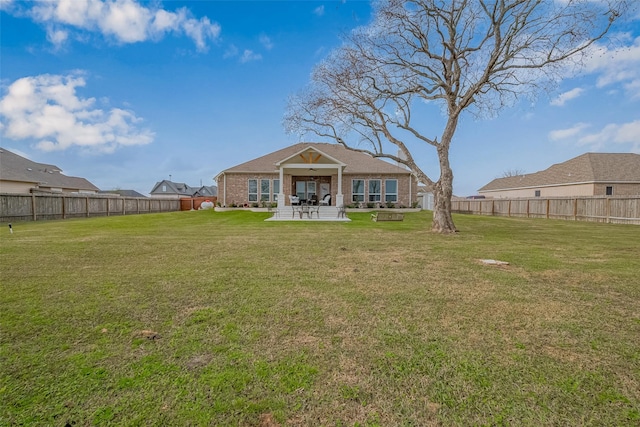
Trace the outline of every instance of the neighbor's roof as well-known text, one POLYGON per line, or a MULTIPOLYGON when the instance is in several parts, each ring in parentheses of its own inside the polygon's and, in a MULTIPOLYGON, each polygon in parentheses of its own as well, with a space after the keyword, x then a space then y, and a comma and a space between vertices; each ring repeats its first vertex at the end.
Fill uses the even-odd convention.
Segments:
POLYGON ((483 187, 479 191, 492 191, 525 188, 590 183, 640 183, 640 154, 626 153, 586 153, 565 162, 553 165, 545 170, 535 173, 495 179, 483 187))
POLYGON ((150 193, 151 194, 169 194, 186 195, 190 196, 197 191, 197 188, 191 187, 184 183, 173 182, 168 180, 163 180, 156 183, 150 193), (164 192, 160 190, 161 185, 166 185, 169 191, 164 192))
POLYGON ((238 165, 222 171, 221 173, 275 173, 277 170, 275 164, 309 148, 314 148, 324 154, 345 164, 344 174, 373 173, 402 174, 411 174, 409 170, 380 159, 375 158, 367 154, 349 150, 338 144, 322 143, 298 143, 247 162, 238 165))
POLYGON ((56 166, 48 164, 34 162, 0 147, 0 180, 5 181, 25 182, 49 188, 60 188, 70 190, 85 190, 100 191, 97 187, 84 178, 67 176, 61 173, 61 169, 56 166))

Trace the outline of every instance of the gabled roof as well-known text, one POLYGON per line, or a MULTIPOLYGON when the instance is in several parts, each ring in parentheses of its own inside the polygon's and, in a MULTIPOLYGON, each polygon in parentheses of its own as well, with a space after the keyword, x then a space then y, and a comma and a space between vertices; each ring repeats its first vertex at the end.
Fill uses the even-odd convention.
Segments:
POLYGON ((48 164, 34 162, 0 147, 0 181, 10 181, 27 183, 48 188, 60 188, 68 190, 81 190, 100 191, 97 187, 84 178, 67 176, 61 173, 61 169, 56 166, 48 164))
POLYGON ((179 195, 190 196, 194 194, 197 189, 190 186, 184 183, 180 183, 174 182, 167 180, 163 180, 156 183, 150 193, 151 194, 160 194, 179 195), (161 191, 162 185, 167 185, 167 191, 161 191))
POLYGON ((346 174, 368 174, 372 173, 395 174, 411 174, 409 170, 380 159, 375 158, 369 155, 355 151, 349 150, 338 144, 322 143, 299 143, 257 158, 222 171, 221 173, 274 173, 278 171, 276 165, 301 153, 311 148, 346 166, 343 172, 346 174))
POLYGON ((479 192, 489 191, 563 185, 591 183, 640 183, 640 154, 626 153, 586 153, 565 162, 553 165, 545 170, 530 174, 495 179, 481 188, 479 192))
POLYGON ((217 196, 217 187, 215 186, 201 186, 200 188, 196 190, 193 194, 195 196, 200 196, 204 197, 209 196, 213 196, 211 197, 217 196))

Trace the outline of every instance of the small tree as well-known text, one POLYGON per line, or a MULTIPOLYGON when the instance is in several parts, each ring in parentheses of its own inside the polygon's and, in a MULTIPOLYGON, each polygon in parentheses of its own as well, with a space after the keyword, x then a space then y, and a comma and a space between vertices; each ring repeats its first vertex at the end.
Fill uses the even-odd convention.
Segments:
POLYGON ((288 131, 302 135, 310 132, 330 139, 352 150, 391 160, 407 166, 434 194, 433 231, 447 233, 456 231, 451 214, 453 173, 449 160, 449 149, 462 114, 467 110, 479 116, 494 115, 502 108, 514 104, 519 97, 536 93, 560 78, 568 65, 579 65, 593 43, 603 37, 625 9, 625 0, 600 1, 580 0, 388 0, 375 3, 373 22, 367 26, 356 29, 346 38, 345 43, 314 68, 309 88, 291 97, 285 118, 285 126, 288 131), (409 143, 429 144, 436 150, 439 161, 439 177, 433 178, 422 170, 413 158, 409 143), (445 125, 440 129, 428 129, 421 103, 439 104, 445 116, 445 125))
POLYGON ((511 169, 504 171, 501 176, 502 177, 504 178, 511 177, 521 176, 525 174, 525 171, 521 169, 511 169))

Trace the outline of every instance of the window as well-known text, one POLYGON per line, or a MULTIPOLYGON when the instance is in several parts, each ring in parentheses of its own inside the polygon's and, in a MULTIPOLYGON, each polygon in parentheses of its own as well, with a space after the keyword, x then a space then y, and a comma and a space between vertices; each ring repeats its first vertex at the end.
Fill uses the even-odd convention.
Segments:
POLYGON ((273 201, 277 201, 277 197, 280 191, 280 183, 279 179, 275 179, 274 181, 273 179, 273 201))
POLYGON ((397 202, 398 198, 398 191, 397 180, 393 179, 394 180, 385 180, 385 202, 397 202))
POLYGON ((267 179, 261 179, 260 182, 260 190, 261 188, 260 195, 260 200, 263 201, 268 201, 270 196, 270 181, 267 179))
POLYGON ((541 195, 541 191, 539 190, 535 190, 535 194, 534 192, 535 197, 540 197, 541 195))
POLYGON ((614 195, 613 194, 613 187, 611 186, 606 186, 606 190, 605 194, 608 196, 614 195))
POLYGON ((258 200, 258 188, 257 179, 249 179, 248 182, 248 201, 251 202, 257 202, 258 200))
POLYGON ((162 191, 165 192, 167 191, 167 186, 165 185, 162 186, 162 191))
POLYGON ((352 180, 352 201, 355 202, 363 202, 364 200, 364 180, 360 179, 356 179, 352 180))
POLYGON ((368 195, 368 201, 371 202, 380 202, 381 200, 381 180, 377 179, 371 179, 373 180, 369 180, 368 185, 369 194, 368 195))

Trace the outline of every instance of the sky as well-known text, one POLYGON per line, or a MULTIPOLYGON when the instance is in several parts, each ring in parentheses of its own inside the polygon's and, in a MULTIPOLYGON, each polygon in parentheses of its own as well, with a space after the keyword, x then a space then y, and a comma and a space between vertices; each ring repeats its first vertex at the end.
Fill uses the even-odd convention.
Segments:
MULTIPOLYGON (((102 190, 131 189, 147 195, 160 180, 167 179, 193 186, 214 185, 213 178, 223 170, 301 141, 331 142, 287 134, 282 124, 288 97, 307 86, 314 66, 342 43, 342 35, 370 22, 372 9, 368 1, 194 1, 84 0, 34 1, 0 0, 0 146, 32 160, 60 167, 65 175, 84 177, 102 190)), ((510 171, 534 173, 587 152, 640 152, 640 13, 636 10, 612 29, 608 42, 599 43, 583 69, 565 77, 553 91, 522 101, 489 120, 463 116, 451 146, 450 159, 454 174, 454 195, 475 195, 480 187, 510 171)), ((433 146, 409 145, 422 171, 437 180, 438 162, 433 146)))

